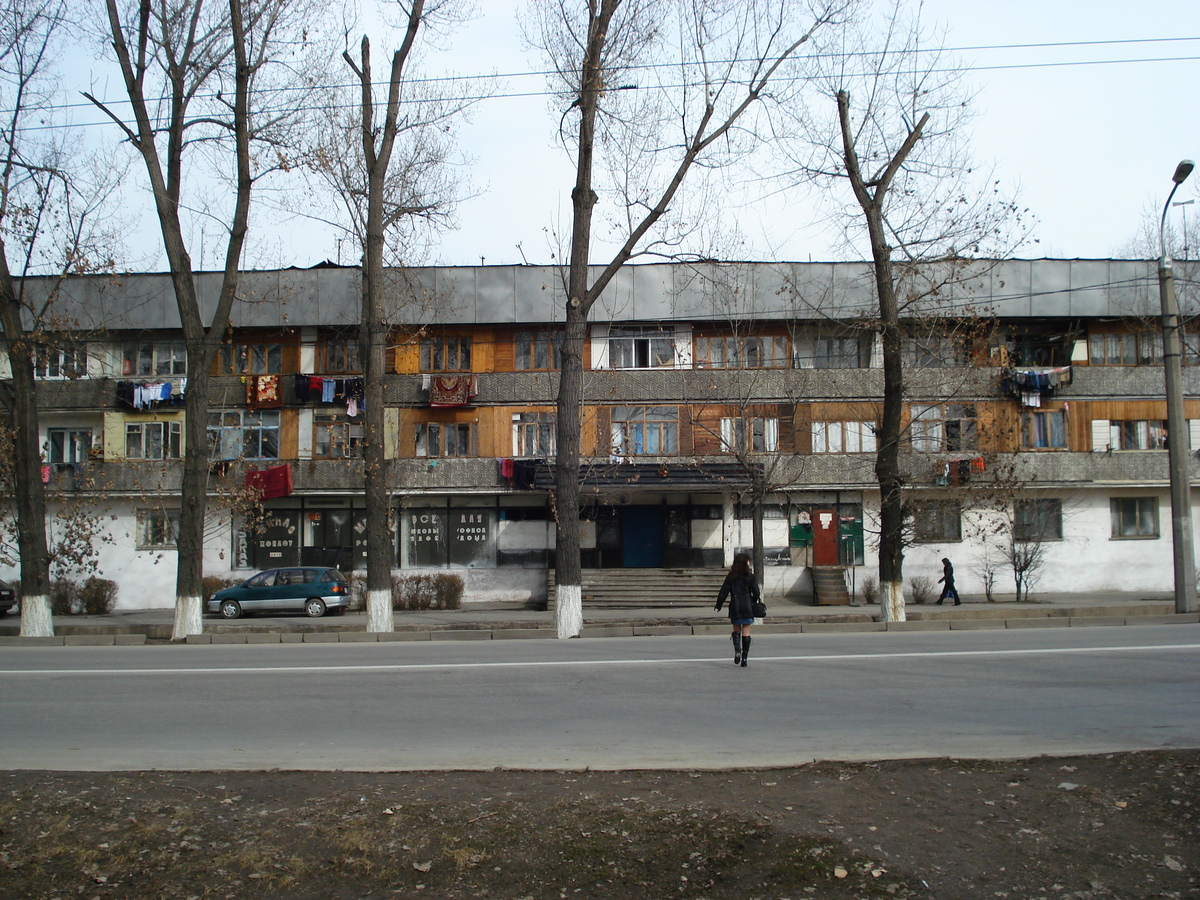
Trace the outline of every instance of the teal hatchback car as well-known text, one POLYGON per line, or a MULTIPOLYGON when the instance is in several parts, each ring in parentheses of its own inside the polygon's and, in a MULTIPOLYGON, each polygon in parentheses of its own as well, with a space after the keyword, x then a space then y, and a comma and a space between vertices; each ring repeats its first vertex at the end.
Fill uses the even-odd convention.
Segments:
POLYGON ((320 617, 330 610, 342 611, 349 606, 351 598, 350 585, 339 569, 318 567, 292 567, 266 570, 251 577, 241 584, 215 592, 207 601, 207 611, 227 619, 236 619, 244 614, 255 613, 303 612, 310 617, 320 617))

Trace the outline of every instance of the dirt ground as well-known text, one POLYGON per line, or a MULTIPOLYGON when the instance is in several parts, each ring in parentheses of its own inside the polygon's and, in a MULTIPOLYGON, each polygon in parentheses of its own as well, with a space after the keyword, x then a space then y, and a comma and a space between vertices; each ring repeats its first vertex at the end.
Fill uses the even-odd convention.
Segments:
POLYGON ((520 898, 526 900, 589 898, 899 898, 1064 900, 1200 897, 1200 750, 985 762, 930 760, 729 771, 360 773, 173 773, 115 774, 16 772, 0 774, 0 898, 127 900, 223 898, 520 898))

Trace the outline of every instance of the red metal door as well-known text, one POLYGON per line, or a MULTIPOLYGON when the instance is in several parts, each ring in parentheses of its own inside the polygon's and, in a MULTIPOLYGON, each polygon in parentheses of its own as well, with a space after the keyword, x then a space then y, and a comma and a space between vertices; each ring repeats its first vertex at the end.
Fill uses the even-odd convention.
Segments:
POLYGON ((840 564, 839 551, 839 523, 837 511, 829 509, 820 509, 812 511, 813 544, 813 566, 836 566, 840 564))

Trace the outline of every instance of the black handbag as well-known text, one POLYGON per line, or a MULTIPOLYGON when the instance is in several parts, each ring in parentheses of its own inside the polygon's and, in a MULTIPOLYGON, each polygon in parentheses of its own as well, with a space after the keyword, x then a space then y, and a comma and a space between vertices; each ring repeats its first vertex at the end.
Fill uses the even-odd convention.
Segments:
POLYGON ((754 600, 752 603, 752 613, 755 618, 765 618, 767 614, 767 608, 765 603, 761 600, 754 600))

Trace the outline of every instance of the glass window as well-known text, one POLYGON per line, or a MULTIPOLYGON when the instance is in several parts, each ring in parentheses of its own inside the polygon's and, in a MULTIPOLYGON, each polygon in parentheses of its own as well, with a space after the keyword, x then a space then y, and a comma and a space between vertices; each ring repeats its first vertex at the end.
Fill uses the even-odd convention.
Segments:
POLYGON ((181 426, 180 422, 126 422, 125 458, 156 460, 181 458, 180 446, 181 426))
POLYGON ((1161 364, 1162 356, 1162 336, 1155 332, 1138 332, 1114 333, 1096 332, 1089 335, 1089 362, 1094 365, 1128 366, 1161 364))
POLYGON ((278 410, 233 410, 217 412, 210 415, 208 431, 210 458, 219 460, 248 459, 279 459, 280 441, 280 414, 278 410))
POLYGON ((52 464, 71 464, 87 462, 90 457, 93 435, 90 429, 49 428, 47 432, 47 461, 52 464))
POLYGON ((707 336, 696 339, 695 366, 701 368, 783 368, 789 366, 787 339, 783 336, 707 336))
POLYGON ((827 337, 817 338, 814 342, 814 355, 813 366, 820 369, 835 368, 864 368, 864 342, 861 336, 848 336, 846 337, 827 337))
POLYGON ((961 541, 961 505, 958 501, 946 500, 917 500, 910 503, 910 508, 914 541, 919 542, 954 542, 961 541))
POLYGON ((846 422, 813 422, 812 427, 812 453, 856 453, 875 452, 877 448, 874 422, 858 421, 846 422))
POLYGON ((282 371, 282 343, 244 343, 240 344, 221 344, 218 362, 220 374, 237 375, 277 374, 282 371))
POLYGON ((1023 446, 1027 449, 1067 449, 1066 414, 1063 410, 1031 410, 1023 413, 1023 446))
POLYGON ((415 456, 420 457, 469 457, 475 455, 475 431, 476 427, 474 423, 419 423, 415 429, 415 456))
POLYGON ((1023 542, 1054 541, 1062 539, 1062 505, 1060 500, 1054 499, 1015 500, 1014 507, 1014 539, 1023 542))
POLYGON ((562 331, 543 332, 518 332, 514 337, 515 369, 520 370, 558 370, 561 366, 561 352, 563 337, 562 331))
POLYGON ((1158 518, 1158 500, 1153 497, 1135 497, 1133 498, 1111 498, 1110 503, 1112 534, 1113 539, 1126 538, 1155 538, 1159 537, 1158 518))
POLYGON ((145 341, 141 342, 127 342, 123 345, 122 372, 123 376, 182 376, 187 374, 186 358, 186 344, 182 341, 145 341))
POLYGON ((136 513, 137 531, 137 549, 173 549, 176 545, 176 539, 178 531, 179 514, 177 510, 160 510, 142 509, 136 513))
POLYGON ((1163 420, 1109 420, 1110 446, 1115 450, 1156 450, 1165 449, 1167 445, 1167 422, 1163 420))
POLYGON ((465 336, 429 336, 422 339, 421 346, 421 368, 423 372, 471 371, 471 339, 465 336))
POLYGON ((613 407, 611 429, 613 453, 621 456, 644 455, 668 455, 678 453, 678 411, 676 407, 613 407))
POLYGON ((315 413, 313 421, 313 457, 322 459, 337 458, 358 458, 362 456, 363 427, 361 423, 349 420, 343 415, 323 413, 315 413))
POLYGON ((513 439, 514 455, 518 457, 544 457, 553 456, 555 451, 555 414, 547 411, 513 414, 513 439))
POLYGON ((655 326, 621 326, 610 329, 608 344, 610 367, 616 369, 673 367, 675 355, 675 333, 655 326))
POLYGON ((975 407, 969 404, 938 404, 932 405, 912 404, 910 408, 911 414, 910 437, 913 450, 921 452, 976 450, 976 430, 975 407))
POLYGON ((359 338, 355 335, 330 335, 324 339, 320 347, 321 367, 320 371, 325 374, 335 374, 358 373, 362 371, 359 359, 359 338))
POLYGON ((56 347, 52 346, 39 345, 34 348, 33 363, 35 377, 46 379, 76 379, 87 375, 87 360, 86 345, 56 347))
POLYGON ((961 366, 966 365, 968 360, 966 343, 960 338, 943 335, 928 335, 919 337, 910 337, 905 340, 902 347, 902 362, 904 366, 918 368, 935 368, 961 366))
POLYGON ((747 452, 774 452, 778 450, 778 422, 776 418, 757 417, 735 418, 721 418, 721 439, 724 452, 738 453, 747 452))

